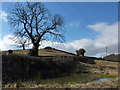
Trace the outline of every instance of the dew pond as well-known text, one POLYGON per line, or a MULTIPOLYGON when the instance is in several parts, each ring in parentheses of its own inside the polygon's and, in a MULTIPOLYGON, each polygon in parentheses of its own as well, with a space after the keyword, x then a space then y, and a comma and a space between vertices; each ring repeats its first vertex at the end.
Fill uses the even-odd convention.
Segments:
POLYGON ((55 83, 62 84, 74 84, 81 83, 85 83, 93 81, 98 81, 96 82, 103 81, 111 80, 113 78, 109 78, 107 77, 106 79, 106 77, 102 75, 92 74, 75 74, 73 75, 67 76, 56 78, 51 79, 39 80, 39 83, 44 84, 48 83, 51 84, 57 84, 55 83))
POLYGON ((102 82, 114 79, 115 78, 101 78, 99 79, 93 81, 95 82, 102 82))

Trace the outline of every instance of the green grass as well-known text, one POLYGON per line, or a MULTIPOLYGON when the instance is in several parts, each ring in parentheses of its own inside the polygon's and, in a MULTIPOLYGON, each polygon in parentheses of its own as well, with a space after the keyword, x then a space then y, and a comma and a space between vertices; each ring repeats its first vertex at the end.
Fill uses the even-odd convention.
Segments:
POLYGON ((106 74, 100 73, 95 75, 100 75, 104 77, 105 78, 116 78, 118 76, 114 74, 106 74))
POLYGON ((77 82, 70 82, 67 84, 77 84, 77 82))

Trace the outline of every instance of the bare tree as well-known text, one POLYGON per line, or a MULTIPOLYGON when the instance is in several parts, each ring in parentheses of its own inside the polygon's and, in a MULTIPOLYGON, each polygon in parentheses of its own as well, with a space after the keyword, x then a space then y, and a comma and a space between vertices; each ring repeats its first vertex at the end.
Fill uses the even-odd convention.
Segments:
POLYGON ((33 56, 38 56, 38 49, 40 45, 38 44, 43 40, 47 40, 60 41, 60 42, 64 41, 64 37, 62 31, 63 33, 63 21, 61 16, 59 15, 52 15, 50 14, 48 9, 46 8, 45 7, 42 3, 38 2, 28 2, 24 3, 20 3, 14 4, 15 5, 11 8, 9 17, 8 17, 10 25, 11 26, 12 26, 14 31, 16 35, 22 37, 26 37, 30 39, 31 39, 32 45, 33 43, 33 47, 30 51, 30 55, 33 56))
POLYGON ((14 39, 13 37, 13 41, 17 44, 17 47, 22 47, 24 51, 26 49, 24 48, 28 46, 32 43, 28 42, 31 40, 25 38, 15 37, 14 39))

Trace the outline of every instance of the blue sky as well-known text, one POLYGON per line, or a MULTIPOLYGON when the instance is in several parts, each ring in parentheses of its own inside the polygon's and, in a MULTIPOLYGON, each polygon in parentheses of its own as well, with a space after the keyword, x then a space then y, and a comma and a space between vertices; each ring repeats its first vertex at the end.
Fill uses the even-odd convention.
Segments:
MULTIPOLYGON (((103 41, 99 39, 103 39, 108 40, 107 38, 111 38, 111 36, 106 36, 108 32, 110 32, 115 29, 114 28, 113 28, 117 22, 118 24, 118 3, 116 2, 48 2, 43 4, 49 9, 52 14, 59 14, 63 17, 64 21, 65 32, 66 42, 65 44, 68 45, 69 43, 69 45, 76 42, 81 41, 79 42, 82 42, 77 45, 81 47, 79 48, 89 48, 85 45, 82 45, 80 44, 86 42, 87 45, 87 41, 84 40, 88 40, 88 43, 94 43, 95 46, 98 39, 99 41, 98 43, 103 43, 99 45, 101 45, 105 42, 100 42, 103 41), (114 29, 111 30, 108 30, 110 27, 114 29), (105 39, 101 36, 107 37, 105 39), (103 34, 106 33, 105 35, 103 34), (106 28, 107 26, 107 29, 106 28)), ((9 35, 13 35, 14 34, 10 31, 10 27, 8 26, 8 22, 3 20, 2 23, 2 38, 3 40, 5 36, 9 35)), ((9 12, 10 4, 12 3, 4 3, 6 2, 2 3, 2 11, 3 11, 8 15, 9 15, 8 10, 9 12)), ((102 54, 106 53, 99 50, 98 52, 94 53, 95 56, 101 54, 99 52, 103 53, 102 54)), ((69 47, 65 46, 67 47, 65 50, 67 50, 71 52, 75 52, 75 50, 73 50, 66 49, 69 47)), ((109 42, 105 45, 103 45, 104 46, 108 45, 110 48, 111 46, 109 42)), ((88 53, 88 55, 93 55, 93 54, 88 53)), ((73 45, 76 50, 78 48, 75 48, 75 45, 73 45)), ((58 48, 61 48, 60 45, 58 48)), ((110 52, 113 53, 117 53, 115 52, 110 52)), ((97 48, 96 50, 98 50, 97 48)), ((88 51, 90 51, 89 49, 88 51)), ((113 37, 114 39, 114 36, 113 37)), ((63 47, 62 48, 64 49, 63 47)))
POLYGON ((58 13, 64 17, 65 22, 67 31, 66 33, 66 37, 67 41, 78 40, 82 38, 88 38, 93 39, 95 38, 97 33, 95 32, 94 32, 86 27, 86 25, 93 24, 95 24, 97 22, 107 22, 112 23, 117 21, 118 20, 117 17, 118 14, 116 13, 118 12, 117 9, 117 3, 90 3, 92 2, 88 3, 83 3, 83 2, 78 3, 74 3, 70 2, 72 3, 47 3, 48 8, 54 12, 52 13, 58 13), (78 24, 76 25, 69 26, 68 24, 72 23, 75 22, 78 24))

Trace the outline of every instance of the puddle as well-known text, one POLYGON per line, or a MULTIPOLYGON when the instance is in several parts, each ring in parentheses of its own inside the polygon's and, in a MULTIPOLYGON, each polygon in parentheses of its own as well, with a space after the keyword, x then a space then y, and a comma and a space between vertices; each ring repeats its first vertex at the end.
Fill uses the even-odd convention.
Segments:
POLYGON ((102 82, 114 79, 112 78, 101 78, 97 80, 93 80, 96 82, 102 82))

